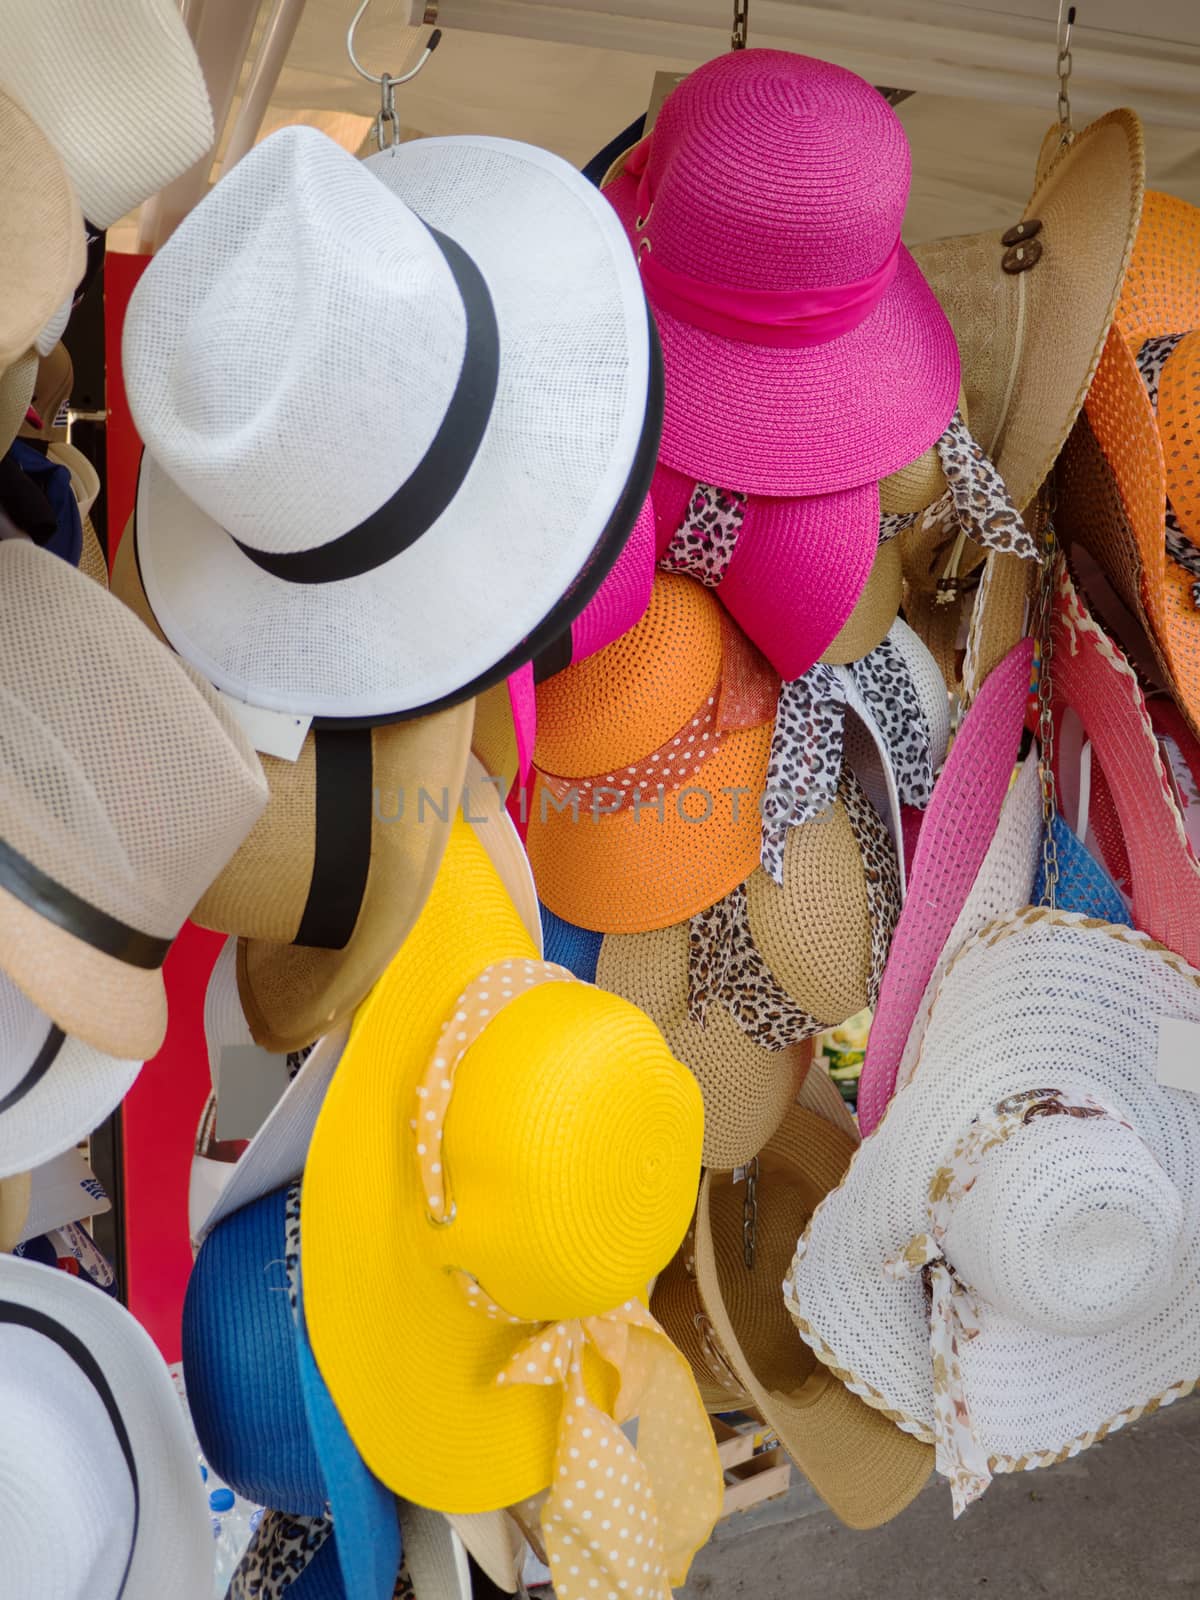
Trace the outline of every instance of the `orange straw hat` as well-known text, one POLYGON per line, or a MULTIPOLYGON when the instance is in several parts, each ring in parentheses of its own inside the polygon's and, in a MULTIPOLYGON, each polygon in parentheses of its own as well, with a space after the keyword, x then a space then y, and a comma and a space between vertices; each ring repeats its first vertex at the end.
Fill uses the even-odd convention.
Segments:
POLYGON ((1149 191, 1116 317, 1080 421, 1064 457, 1064 482, 1059 515, 1062 541, 1082 545, 1099 564, 1121 600, 1141 623, 1158 664, 1194 731, 1200 729, 1200 623, 1193 590, 1198 574, 1168 554, 1168 507, 1179 520, 1184 555, 1190 535, 1200 539, 1194 469, 1200 461, 1196 430, 1200 409, 1195 398, 1196 340, 1190 336, 1200 325, 1200 210, 1175 197, 1149 191))
POLYGON ((543 684, 538 691, 538 727, 527 843, 541 899, 555 914, 578 926, 606 933, 642 932, 677 924, 721 898, 754 870, 760 851, 760 801, 764 789, 780 680, 722 610, 714 594, 687 576, 659 572, 644 619, 619 640, 543 684))

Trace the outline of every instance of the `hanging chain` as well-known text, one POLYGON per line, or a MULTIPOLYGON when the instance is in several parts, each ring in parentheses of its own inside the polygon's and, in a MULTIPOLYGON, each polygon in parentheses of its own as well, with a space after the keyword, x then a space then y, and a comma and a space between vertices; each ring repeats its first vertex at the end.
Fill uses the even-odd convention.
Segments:
POLYGON ((744 1258, 747 1269, 753 1271, 755 1264, 757 1212, 757 1186, 759 1171, 759 1161, 756 1155, 745 1168, 746 1190, 743 1207, 743 1242, 744 1258))
POLYGON ((734 0, 733 19, 731 38, 731 49, 736 50, 746 49, 748 42, 748 20, 749 0, 734 0))
POLYGON ((1060 0, 1057 36, 1057 54, 1058 98, 1057 105, 1060 130, 1060 144, 1065 145, 1072 143, 1075 137, 1072 119, 1069 88, 1069 82, 1072 70, 1071 35, 1076 15, 1076 6, 1068 7, 1064 29, 1062 13, 1064 0, 1060 0))
POLYGON ((1043 904, 1054 910, 1056 906, 1059 867, 1054 826, 1057 814, 1057 796, 1053 769, 1054 735, 1052 684, 1054 597, 1058 558, 1054 519, 1057 503, 1055 480, 1052 474, 1039 502, 1038 515, 1042 546, 1042 560, 1034 629, 1038 655, 1037 690, 1039 736, 1039 772, 1042 800, 1042 818, 1043 904))

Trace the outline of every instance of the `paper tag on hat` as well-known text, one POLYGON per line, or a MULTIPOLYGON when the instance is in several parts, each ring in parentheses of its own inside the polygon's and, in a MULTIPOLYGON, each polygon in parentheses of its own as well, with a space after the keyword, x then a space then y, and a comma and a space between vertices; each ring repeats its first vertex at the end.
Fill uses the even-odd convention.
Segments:
POLYGON ((22 1232, 22 1239, 26 1240, 112 1210, 111 1202, 82 1151, 74 1147, 34 1170, 32 1175, 29 1214, 22 1232))
POLYGON ((1159 1018, 1158 1051, 1156 1066, 1156 1081, 1163 1086, 1200 1094, 1200 1023, 1191 1020, 1175 1018, 1159 1018))
POLYGON ((312 717, 302 717, 250 705, 217 689, 224 704, 236 718, 256 751, 291 762, 297 760, 312 721, 312 717))
POLYGON ((227 1045, 220 1052, 216 1090, 216 1136, 219 1141, 253 1138, 289 1085, 288 1055, 272 1053, 256 1045, 227 1045))

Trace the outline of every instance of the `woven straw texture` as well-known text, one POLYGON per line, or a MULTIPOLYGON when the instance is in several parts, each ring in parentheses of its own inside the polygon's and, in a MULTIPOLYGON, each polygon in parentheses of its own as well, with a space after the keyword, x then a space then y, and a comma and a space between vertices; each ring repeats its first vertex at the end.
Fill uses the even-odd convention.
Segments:
POLYGON ((1141 125, 1133 111, 1112 111, 1082 131, 1041 180, 1019 220, 1039 219, 1040 260, 1024 272, 1004 273, 1001 230, 921 245, 913 253, 946 311, 958 341, 973 434, 997 466, 1019 510, 1029 505, 1057 456, 1085 399, 1114 313, 1138 223, 1144 183, 1144 152, 1141 125))
POLYGON ((1193 333, 1183 338, 1164 366, 1161 377, 1158 407, 1158 420, 1165 468, 1167 497, 1185 533, 1194 540, 1200 532, 1200 361, 1200 339, 1193 333))
POLYGON ((204 78, 186 28, 174 0, 135 0, 99 14, 84 12, 70 0, 8 0, 5 18, 5 44, 0 81, 23 101, 58 150, 87 218, 98 228, 107 228, 203 157, 213 144, 213 122, 204 78))
POLYGON ((902 569, 899 548, 894 540, 878 547, 867 581, 847 620, 819 658, 823 661, 835 665, 857 660, 875 648, 889 631, 900 609, 902 588, 902 569))
POLYGON ((1183 332, 1200 327, 1200 283, 1196 272, 1200 246, 1200 209, 1175 196, 1152 190, 1146 193, 1134 247, 1122 287, 1115 320, 1131 351, 1135 352, 1147 338, 1183 332))
MULTIPOLYGON (((799 676, 821 657, 851 616, 870 575, 878 543, 879 491, 874 482, 825 495, 802 497, 745 496, 740 532, 718 587, 721 603, 786 681, 799 676)), ((660 558, 684 522, 696 486, 692 475, 674 471, 660 460, 651 486, 660 558)))
POLYGON ((728 1171, 752 1158, 778 1127, 807 1072, 812 1053, 807 1041, 772 1053, 746 1035, 719 1001, 710 1005, 703 1028, 688 1013, 688 925, 683 923, 651 932, 605 936, 597 962, 596 983, 640 1007, 662 1031, 673 1053, 689 1068, 699 1084, 704 1100, 703 1162, 706 1166, 728 1171))
MULTIPOLYGON (((668 99, 651 135, 646 173, 654 208, 644 235, 663 267, 735 291, 792 291, 855 282, 877 271, 899 234, 909 187, 910 155, 900 120, 863 79, 835 65, 783 51, 749 50, 723 56, 694 71, 668 99)), ((939 436, 953 409, 959 374, 953 335, 912 258, 901 248, 897 273, 874 311, 856 328, 827 343, 790 349, 729 340, 695 329, 656 308, 666 371, 666 411, 661 458, 704 482, 769 495, 818 495, 877 480, 917 457, 939 436)), ((632 236, 636 236, 637 183, 625 173, 604 190, 632 236)))
POLYGON ((79 203, 55 151, 28 113, 10 95, 10 18, 5 16, 5 58, 0 77, 0 190, 6 222, 4 251, 0 266, 0 368, 6 367, 29 350, 40 330, 82 276, 86 262, 85 238, 79 203))
MULTIPOLYGON (((765 784, 772 723, 729 730, 690 784, 664 788, 660 811, 657 798, 610 813, 609 785, 589 797, 557 801, 539 774, 531 798, 527 844, 542 901, 566 921, 605 933, 636 933, 671 926, 712 905, 754 871, 760 848, 759 800, 765 784)), ((600 775, 621 782, 621 770, 660 749, 682 731, 718 692, 738 688, 728 681, 720 604, 711 592, 684 575, 659 573, 645 618, 629 633, 587 661, 566 670, 539 688, 536 766, 564 778, 600 775)), ((646 792, 658 796, 648 779, 646 792)))
POLYGON ((31 1173, 25 1172, 0 1180, 0 1254, 10 1253, 21 1240, 29 1214, 31 1198, 31 1173))
MULTIPOLYGON (((140 1072, 141 1061, 122 1061, 106 1056, 79 1040, 65 1037, 49 1069, 0 1115, 0 1179, 37 1167, 83 1140, 119 1105, 140 1072)), ((46 1042, 53 1023, 11 982, 0 973, 0 1101, 19 1089, 46 1042)))
MULTIPOLYGON (((670 1258, 685 1233, 698 1182, 703 1113, 700 1093, 652 1023, 626 1001, 577 983, 543 983, 502 1008, 460 1061, 445 1130, 445 1158, 456 1214, 450 1227, 430 1228, 414 1149, 403 1133, 418 1104, 415 1092, 463 986, 494 962, 531 958, 536 951, 477 838, 458 821, 432 894, 414 930, 358 1015, 317 1124, 304 1177, 303 1275, 312 1348, 337 1406, 369 1466, 393 1491, 424 1504, 454 1512, 490 1511, 536 1494, 550 1483, 562 1390, 494 1382, 530 1329, 491 1319, 474 1308, 448 1268, 465 1270, 509 1312, 531 1323, 602 1313, 640 1293, 670 1258), (432 1395, 447 1426, 431 1435, 410 1425, 432 1395)), ((596 1397, 613 1403, 611 1373, 588 1350, 584 1376, 596 1397)))
MULTIPOLYGON (((64 1349, 33 1329, 8 1324, 3 1328, 0 1360, 3 1448, 0 1452, 0 1530, 4 1538, 6 1587, 16 1596, 117 1594, 135 1525, 130 1473, 111 1423, 92 1385, 64 1349)), ((181 1402, 163 1359, 143 1328, 119 1303, 90 1284, 56 1268, 0 1257, 0 1299, 48 1317, 76 1338, 94 1359, 110 1390, 128 1438, 138 1482, 138 1514, 132 1561, 123 1592, 131 1600, 145 1600, 168 1593, 182 1600, 210 1600, 213 1588, 213 1542, 203 1489, 181 1402)))
MULTIPOLYGON (((238 972, 239 994, 256 1043, 280 1053, 301 1048, 349 1020, 405 939, 432 887, 449 833, 449 824, 430 809, 409 837, 413 874, 407 877, 408 866, 397 867, 399 854, 373 859, 366 892, 371 906, 360 915, 360 926, 343 952, 255 939, 239 939, 238 972), (389 864, 386 877, 376 872, 384 860, 389 864)), ((449 791, 448 801, 438 792, 434 798, 444 814, 461 794, 467 802, 462 814, 469 819, 535 943, 541 939, 538 905, 528 860, 494 785, 486 779, 475 757, 467 756, 464 786, 449 791)), ((399 824, 384 824, 400 833, 399 824)))
POLYGON ((863 1145, 843 1184, 817 1211, 790 1274, 790 1308, 807 1343, 855 1389, 908 1430, 929 1438, 934 1416, 926 1299, 920 1277, 889 1279, 881 1265, 926 1227, 929 1182, 973 1119, 1009 1095, 1049 1085, 1089 1094, 1132 1126, 1062 1117, 1038 1119, 985 1158, 985 1168, 946 1237, 946 1253, 977 1291, 979 1335, 958 1345, 971 1414, 993 1471, 1021 1470, 1060 1461, 1192 1387, 1200 1373, 1195 1333, 1200 1313, 1200 1186, 1197 1169, 1200 1101, 1155 1083, 1160 1016, 1200 1020, 1200 974, 1141 934, 1066 913, 1028 910, 985 930, 959 953, 943 980, 915 1076, 893 1102, 878 1133, 863 1145))
POLYGON ((18 357, 0 373, 0 451, 6 453, 24 423, 27 410, 33 398, 38 370, 38 361, 35 353, 31 350, 18 357))
MULTIPOLYGON (((535 632, 587 566, 630 479, 646 419, 650 340, 641 286, 621 230, 593 186, 550 153, 500 140, 417 139, 362 165, 314 129, 291 126, 257 145, 186 219, 141 278, 126 319, 123 349, 130 404, 148 449, 139 492, 138 552, 148 596, 166 635, 212 682, 258 705, 335 717, 416 712, 492 673, 535 632), (488 282, 502 350, 498 395, 480 447, 458 493, 430 529, 397 556, 359 577, 317 584, 292 584, 261 569, 233 541, 283 554, 317 548, 350 530, 391 498, 421 461, 443 419, 463 363, 466 317, 449 268, 422 220, 464 247, 488 282)), ((587 601, 587 586, 561 611, 563 627, 587 601)))
MULTIPOLYGON (((1056 902, 1059 907, 1115 924, 1129 924, 1128 912, 1120 892, 1101 864, 1096 860, 1060 815, 1056 815, 1053 823, 1058 867, 1056 902)), ((1035 904, 1043 904, 1045 888, 1044 865, 1040 860, 1031 901, 1035 904)))
POLYGON ((653 508, 648 497, 610 573, 571 626, 573 662, 584 660, 623 635, 641 619, 649 605, 654 576, 655 552, 653 508))
POLYGON ((1004 799, 999 819, 979 870, 931 972, 905 1042, 896 1076, 897 1090, 911 1079, 921 1050, 935 997, 951 961, 964 944, 991 922, 1011 916, 1034 901, 1034 885, 1041 858, 1042 828, 1041 791, 1036 751, 1025 759, 1004 799))
POLYGON ((1193 854, 1163 762, 1141 688, 1128 661, 1088 613, 1064 568, 1059 573, 1056 600, 1053 687, 1057 729, 1067 707, 1076 713, 1093 748, 1093 790, 1099 766, 1107 785, 1124 840, 1132 886, 1132 921, 1194 964, 1200 962, 1200 865, 1193 854))
POLYGON ((595 981, 597 963, 604 935, 588 930, 580 929, 558 917, 542 904, 540 910, 544 943, 544 958, 550 963, 564 966, 585 982, 595 981))
POLYGON ((746 880, 748 921, 754 942, 771 972, 793 1001, 824 1026, 837 1026, 870 1004, 871 928, 862 846, 840 797, 828 812, 810 822, 789 829, 784 858, 784 883, 778 886, 760 866, 746 880))
MULTIPOLYGON (((4 758, 0 766, 0 836, 42 871, 93 906, 151 936, 172 939, 197 900, 245 836, 266 802, 266 783, 246 738, 209 688, 185 670, 110 596, 57 558, 12 540, 0 547, 0 614, 6 657, 0 669, 4 758)), ((0 890, 0 965, 65 1031, 125 1060, 154 1054, 162 1040, 166 1008, 161 971, 130 967, 44 919, 9 892, 0 890)))
POLYGON ((1033 654, 1031 641, 1022 641, 990 676, 960 729, 927 808, 909 876, 908 896, 895 934, 874 1017, 859 1087, 858 1114, 864 1134, 874 1130, 894 1089, 897 1070, 926 985, 984 861, 997 826, 1019 749, 1033 654))
POLYGON ((742 1190, 727 1178, 709 1173, 702 1182, 696 1225, 696 1272, 700 1297, 727 1360, 748 1390, 757 1410, 819 1494, 843 1521, 856 1528, 875 1527, 901 1512, 926 1481, 933 1463, 929 1449, 903 1434, 846 1389, 799 1342, 777 1287, 814 1209, 844 1175, 858 1141, 797 1107, 762 1152, 759 1165, 755 1268, 749 1273, 744 1262, 742 1190))

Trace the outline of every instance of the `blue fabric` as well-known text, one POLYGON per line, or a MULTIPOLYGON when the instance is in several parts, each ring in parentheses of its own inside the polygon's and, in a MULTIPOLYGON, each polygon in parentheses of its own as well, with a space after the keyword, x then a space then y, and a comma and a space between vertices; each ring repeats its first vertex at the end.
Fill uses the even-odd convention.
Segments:
POLYGON ((60 464, 52 461, 36 445, 18 438, 11 447, 12 458, 20 468, 42 492, 54 513, 57 525, 55 534, 43 548, 78 568, 82 552, 82 524, 69 470, 60 464))
POLYGON ((341 1538, 336 1540, 339 1577, 333 1587, 334 1560, 313 1560, 301 1595, 316 1600, 391 1600, 402 1551, 395 1498, 369 1471, 349 1437, 290 1307, 284 1254, 287 1189, 280 1189, 228 1216, 204 1241, 190 1277, 183 1315, 183 1367, 189 1403, 201 1448, 216 1474, 248 1500, 296 1515, 321 1515, 328 1505, 341 1538))
MULTIPOLYGON (((1058 908, 1087 915, 1116 925, 1130 925, 1128 910, 1115 884, 1100 863, 1095 859, 1061 816, 1057 814, 1052 825, 1058 860, 1058 880, 1056 899, 1058 908)), ((1039 861, 1033 896, 1033 904, 1041 904, 1045 886, 1044 865, 1039 861)))
POLYGON ((564 921, 539 902, 542 927, 545 960, 565 967, 578 978, 589 983, 594 982, 603 935, 577 927, 564 921))

